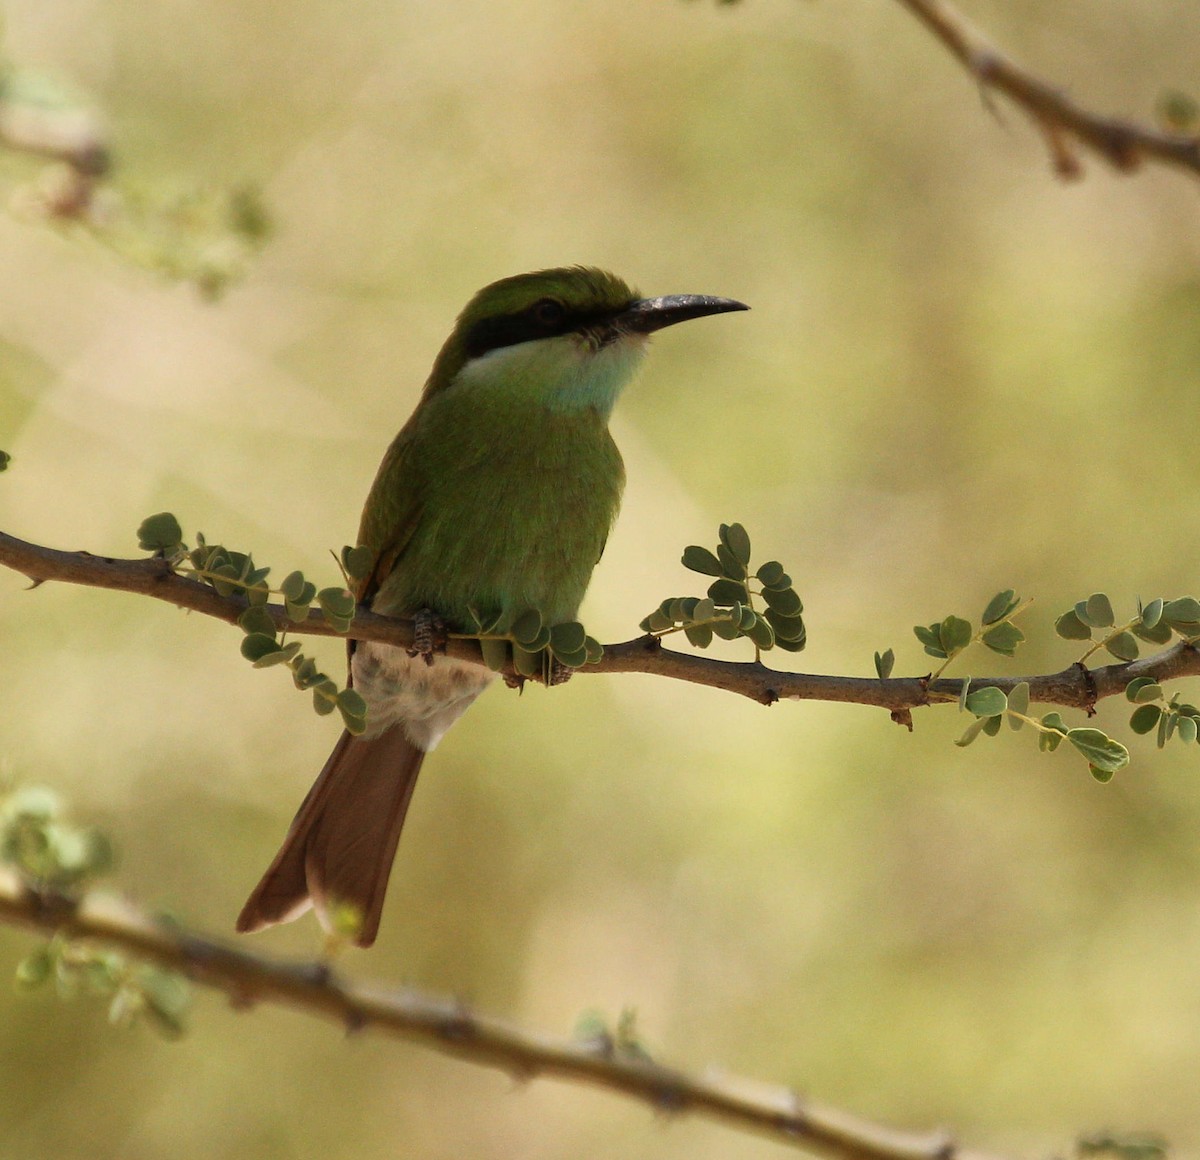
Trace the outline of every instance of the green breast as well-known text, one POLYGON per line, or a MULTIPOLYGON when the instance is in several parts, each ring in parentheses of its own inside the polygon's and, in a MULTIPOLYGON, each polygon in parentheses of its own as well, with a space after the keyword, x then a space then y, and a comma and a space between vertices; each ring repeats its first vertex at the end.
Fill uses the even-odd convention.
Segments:
MULTIPOLYGON (((624 479, 623 465, 604 418, 592 409, 563 412, 541 407, 513 406, 512 400, 451 392, 426 401, 386 460, 370 500, 380 511, 407 512, 411 534, 372 602, 377 611, 398 615, 429 607, 455 628, 465 629, 471 607, 485 617, 504 616, 507 621, 529 608, 537 608, 548 624, 574 619, 616 514, 624 479)), ((380 521, 364 520, 364 542, 380 551, 380 521)))

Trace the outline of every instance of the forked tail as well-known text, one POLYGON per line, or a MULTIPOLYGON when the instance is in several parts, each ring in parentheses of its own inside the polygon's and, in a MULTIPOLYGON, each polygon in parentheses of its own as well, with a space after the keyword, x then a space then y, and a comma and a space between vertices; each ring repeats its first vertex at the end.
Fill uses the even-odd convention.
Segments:
POLYGON ((391 868, 400 834, 425 753, 409 741, 400 724, 371 739, 355 738, 344 732, 299 810, 279 852, 246 903, 237 921, 238 931, 253 931, 298 917, 312 905, 325 929, 333 929, 340 912, 352 916, 353 942, 366 948, 375 942, 391 868))

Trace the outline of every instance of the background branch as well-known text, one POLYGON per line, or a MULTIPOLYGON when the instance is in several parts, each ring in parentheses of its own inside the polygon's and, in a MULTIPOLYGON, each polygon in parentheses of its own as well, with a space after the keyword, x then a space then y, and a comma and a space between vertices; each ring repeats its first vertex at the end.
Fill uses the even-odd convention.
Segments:
POLYGON ((1103 157, 1120 171, 1132 172, 1147 158, 1200 173, 1200 135, 1166 133, 1126 120, 1096 115, 1073 102, 1062 90, 1038 78, 989 42, 945 0, 898 0, 937 37, 986 90, 999 91, 1016 103, 1045 135, 1059 176, 1078 177, 1082 169, 1068 142, 1073 139, 1103 157))
POLYGON ((474 1063, 503 1069, 521 1081, 546 1076, 605 1088, 648 1103, 659 1113, 694 1112, 766 1134, 775 1140, 848 1160, 986 1160, 984 1154, 960 1149, 943 1133, 920 1134, 897 1131, 803 1099, 789 1089, 724 1075, 690 1076, 654 1062, 641 1050, 615 1044, 609 1036, 575 1039, 530 1032, 505 1021, 472 1012, 460 1002, 432 997, 413 990, 383 989, 341 978, 325 963, 275 960, 234 949, 209 937, 155 919, 121 899, 93 892, 77 898, 30 889, 12 869, 0 866, 0 921, 52 934, 59 933, 114 945, 227 994, 239 1008, 261 1001, 280 1004, 338 1022, 351 1032, 377 1030, 474 1063))
MULTIPOLYGON (((962 691, 962 679, 914 677, 877 678, 797 673, 773 670, 757 662, 735 662, 664 649, 657 637, 645 636, 605 647, 601 662, 578 671, 586 673, 645 673, 734 692, 766 705, 785 699, 852 703, 882 708, 898 715, 909 709, 958 699, 962 691)), ((222 597, 210 586, 174 573, 165 559, 116 559, 46 548, 0 532, 0 563, 27 576, 37 584, 49 580, 119 590, 155 598, 234 624, 248 605, 241 596, 222 597)), ((1077 663, 1057 673, 1027 676, 976 677, 971 680, 971 689, 992 686, 1007 692, 1021 682, 1029 682, 1031 700, 1091 711, 1097 701, 1121 693, 1132 679, 1149 676, 1160 682, 1200 673, 1200 650, 1182 641, 1156 654, 1137 660, 1089 669, 1077 663)), ((349 637, 406 647, 412 644, 412 622, 359 609, 347 633, 337 633, 316 610, 301 625, 290 622, 282 605, 263 605, 280 629, 296 634, 349 637)), ((477 645, 471 640, 450 640, 447 653, 466 659, 482 659, 477 645)))

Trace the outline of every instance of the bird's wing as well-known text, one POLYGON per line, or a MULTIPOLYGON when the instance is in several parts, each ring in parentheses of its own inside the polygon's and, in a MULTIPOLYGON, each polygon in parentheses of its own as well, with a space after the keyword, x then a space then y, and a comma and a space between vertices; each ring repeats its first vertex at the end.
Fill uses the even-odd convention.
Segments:
POLYGON ((369 603, 403 555, 421 521, 424 505, 417 470, 411 450, 413 440, 407 426, 392 443, 381 464, 364 509, 357 542, 371 551, 373 562, 370 573, 352 582, 355 598, 360 603, 369 603))

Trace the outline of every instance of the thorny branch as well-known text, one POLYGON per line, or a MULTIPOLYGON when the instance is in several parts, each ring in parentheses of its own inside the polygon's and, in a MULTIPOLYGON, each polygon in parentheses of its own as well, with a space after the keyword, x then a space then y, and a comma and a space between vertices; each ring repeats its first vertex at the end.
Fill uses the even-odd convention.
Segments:
POLYGON ((1065 178, 1079 177, 1083 169, 1070 143, 1075 142, 1096 153, 1122 172, 1132 172, 1147 158, 1200 173, 1200 135, 1162 132, 1132 121, 1097 115, 1076 104, 1059 88, 1040 79, 992 44, 945 0, 898 0, 939 39, 984 89, 1002 93, 1024 111, 1045 136, 1058 175, 1065 178))
MULTIPOLYGON (((876 678, 796 673, 774 670, 756 662, 734 662, 664 649, 656 638, 645 636, 605 647, 601 662, 578 671, 586 673, 642 673, 682 680, 739 694, 766 705, 785 699, 852 703, 883 708, 902 721, 906 710, 959 699, 963 680, 916 677, 876 678)), ((124 591, 152 597, 234 624, 247 605, 242 596, 223 597, 209 586, 176 574, 164 559, 116 559, 46 548, 0 532, 0 564, 26 575, 37 584, 51 580, 124 591)), ((1182 642, 1140 660, 1087 669, 1077 663, 1055 674, 972 678, 971 689, 993 686, 1007 692, 1023 680, 1029 683, 1031 700, 1092 711, 1097 701, 1121 693, 1136 677, 1152 677, 1160 682, 1200 673, 1200 650, 1182 642)), ((282 605, 265 605, 278 627, 292 633, 348 637, 407 647, 413 643, 412 622, 359 609, 347 634, 338 634, 316 610, 306 622, 297 625, 288 620, 282 605)), ((449 640, 447 653, 465 659, 482 659, 475 641, 449 640)))
POLYGON ((845 1160, 989 1160, 983 1154, 961 1149, 943 1133, 918 1134, 890 1129, 811 1102, 784 1088, 712 1071, 693 1077, 653 1061, 640 1049, 615 1043, 607 1035, 576 1039, 528 1031, 503 1020, 477 1013, 460 1003, 408 989, 386 989, 345 979, 323 962, 291 962, 252 954, 150 916, 118 898, 93 892, 78 898, 31 889, 12 869, 0 867, 0 922, 114 945, 228 995, 237 1008, 267 1001, 335 1021, 351 1032, 379 1031, 480 1065, 497 1067, 522 1080, 549 1077, 605 1088, 644 1102, 663 1114, 697 1113, 767 1135, 777 1141, 845 1160))

